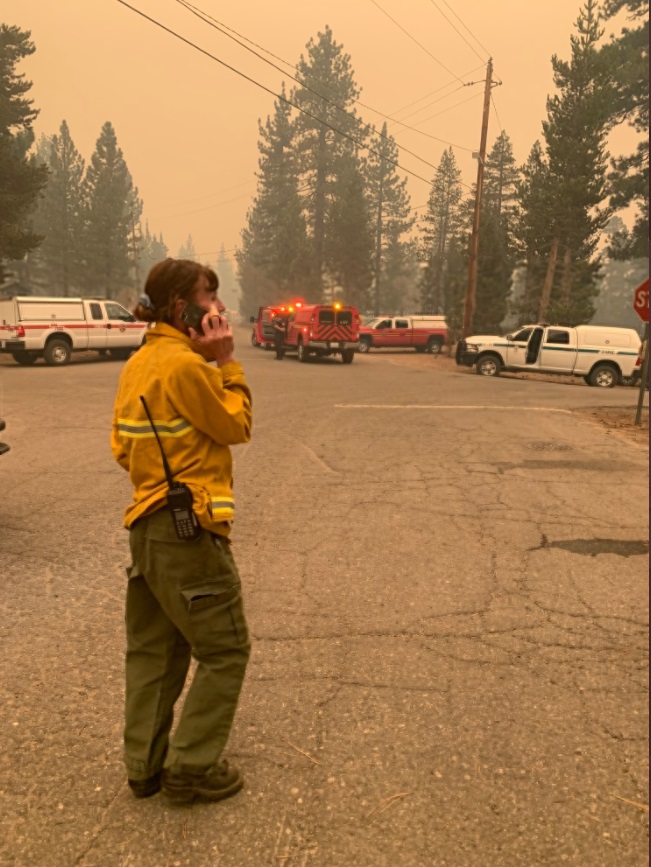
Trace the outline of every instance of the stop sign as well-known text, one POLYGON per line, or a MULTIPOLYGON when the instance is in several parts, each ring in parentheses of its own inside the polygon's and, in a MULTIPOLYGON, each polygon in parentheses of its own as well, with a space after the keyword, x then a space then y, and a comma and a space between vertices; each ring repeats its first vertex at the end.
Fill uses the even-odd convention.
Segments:
POLYGON ((638 315, 645 323, 649 323, 649 280, 648 278, 634 290, 633 308, 638 315))

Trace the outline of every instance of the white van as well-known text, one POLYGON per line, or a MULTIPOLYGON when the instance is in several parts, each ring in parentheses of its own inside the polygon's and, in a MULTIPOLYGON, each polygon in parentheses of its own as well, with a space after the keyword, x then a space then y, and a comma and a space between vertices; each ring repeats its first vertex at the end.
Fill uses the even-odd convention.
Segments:
POLYGON ((48 365, 62 365, 69 362, 72 352, 94 350, 104 354, 108 352, 115 358, 126 358, 142 344, 148 323, 138 321, 129 311, 116 302, 102 299, 57 297, 15 296, 0 300, 0 353, 11 354, 14 360, 21 365, 33 364, 42 355, 48 365))
POLYGON ((633 379, 640 376, 641 362, 641 340, 635 329, 590 325, 582 325, 574 327, 536 324, 526 326, 504 337, 492 335, 474 335, 460 342, 457 348, 457 364, 476 367, 477 374, 496 377, 502 370, 525 371, 581 376, 589 386, 613 387, 624 379, 633 379))

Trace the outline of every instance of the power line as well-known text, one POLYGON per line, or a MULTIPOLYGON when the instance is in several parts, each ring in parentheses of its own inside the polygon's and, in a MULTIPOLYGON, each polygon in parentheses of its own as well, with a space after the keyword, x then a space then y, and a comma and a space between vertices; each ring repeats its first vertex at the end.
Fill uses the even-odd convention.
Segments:
POLYGON ((502 133, 504 132, 499 116, 497 108, 492 92, 491 93, 491 99, 493 106, 500 131, 502 133))
POLYGON ((158 216, 157 219, 164 219, 173 217, 190 215, 191 214, 203 212, 227 204, 229 204, 244 198, 250 197, 250 193, 245 193, 230 199, 211 204, 204 207, 183 212, 177 212, 158 216))
POLYGON ((467 102, 470 102, 478 97, 483 95, 480 93, 474 93, 466 99, 462 99, 461 102, 455 102, 454 105, 448 105, 447 108, 442 108, 441 111, 437 111, 420 120, 416 123, 425 123, 430 120, 434 117, 439 117, 439 115, 443 114, 447 111, 452 111, 453 108, 457 108, 467 102))
POLYGON ((428 108, 432 105, 451 96, 455 93, 464 88, 464 86, 460 85, 448 93, 441 96, 410 112, 401 119, 393 121, 392 125, 398 124, 402 124, 404 120, 415 115, 428 108))
MULTIPOLYGON (((433 95, 450 86, 454 82, 448 82, 448 83, 437 88, 421 97, 402 107, 395 110, 393 114, 399 113, 433 95)), ((481 65, 474 68, 463 74, 464 78, 469 75, 484 67, 483 62, 481 65)), ((454 91, 450 92, 453 93, 461 87, 459 86, 454 91)))
POLYGON ((455 73, 446 66, 408 31, 385 10, 380 6, 377 0, 371 0, 372 3, 398 27, 403 32, 448 73, 463 84, 462 79, 458 77, 455 73))
POLYGON ((476 49, 467 39, 456 26, 448 17, 434 0, 429 0, 432 4, 439 12, 463 40, 479 58, 481 60, 485 63, 485 58, 483 58, 476 49))
POLYGON ((245 186, 254 184, 256 180, 249 180, 231 187, 215 191, 209 194, 202 196, 186 200, 182 200, 179 204, 188 204, 199 201, 202 201, 208 198, 235 190, 245 186))
POLYGON ((482 49, 490 58, 493 54, 486 48, 472 32, 457 14, 447 1, 448 0, 442 0, 448 8, 457 19, 482 49))
POLYGON ((396 161, 380 154, 369 146, 362 143, 350 135, 335 127, 283 96, 275 93, 269 88, 192 42, 188 39, 140 10, 132 6, 124 0, 115 0, 119 3, 201 53, 258 87, 277 99, 291 106, 312 119, 349 140, 358 147, 366 150, 429 185, 430 181, 413 171, 406 168, 396 161))
MULTIPOLYGON (((358 124, 389 142, 389 137, 367 124, 330 98, 315 90, 298 77, 282 69, 276 64, 261 55, 252 48, 240 41, 240 39, 250 42, 247 38, 238 33, 238 38, 225 31, 231 30, 207 13, 185 0, 175 0, 178 4, 207 24, 229 38, 248 51, 322 100, 355 121, 358 124)), ((355 99, 354 102, 382 117, 393 122, 397 122, 391 117, 355 99)), ((434 167, 430 162, 396 142, 404 151, 430 167, 434 167)), ((432 136, 434 138, 442 143, 471 152, 472 150, 432 136)), ((313 76, 308 76, 323 87, 327 86, 313 76)), ((289 66, 289 62, 279 59, 284 65, 289 66)), ((406 129, 412 129, 408 125, 402 124, 406 129)))

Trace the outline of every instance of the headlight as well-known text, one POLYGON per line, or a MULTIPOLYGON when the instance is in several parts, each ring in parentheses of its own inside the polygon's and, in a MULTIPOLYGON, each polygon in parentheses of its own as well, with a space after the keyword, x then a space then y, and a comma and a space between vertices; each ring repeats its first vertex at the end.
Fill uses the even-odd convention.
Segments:
POLYGON ((477 345, 473 344, 466 344, 466 351, 471 353, 475 353, 478 352, 479 347, 477 345))

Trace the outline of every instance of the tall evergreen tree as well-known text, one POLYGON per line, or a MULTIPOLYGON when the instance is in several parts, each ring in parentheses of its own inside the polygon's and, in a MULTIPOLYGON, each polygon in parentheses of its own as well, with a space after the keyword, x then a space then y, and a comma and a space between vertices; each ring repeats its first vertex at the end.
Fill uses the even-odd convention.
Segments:
POLYGON ((110 122, 106 122, 103 126, 85 175, 84 188, 86 200, 86 230, 85 234, 86 262, 85 288, 88 293, 103 294, 110 298, 131 284, 132 246, 130 238, 132 233, 133 183, 121 150, 118 146, 115 132, 110 122))
POLYGON ((196 259, 197 255, 193 239, 191 234, 189 234, 184 244, 182 244, 178 251, 177 258, 181 259, 194 260, 196 259))
POLYGON ((168 257, 168 249, 163 240, 162 233, 158 236, 151 234, 148 223, 145 223, 145 227, 142 233, 142 240, 139 253, 139 264, 138 269, 142 278, 145 278, 151 268, 156 263, 163 260, 168 257))
POLYGON ((479 238, 476 304, 474 314, 473 331, 483 333, 496 333, 507 313, 512 274, 516 260, 516 248, 513 234, 516 220, 517 202, 517 184, 519 176, 509 136, 503 131, 497 139, 486 159, 481 214, 481 230, 479 238))
POLYGON ((370 226, 364 180, 361 168, 352 153, 341 166, 333 186, 333 195, 325 250, 332 280, 343 290, 343 301, 362 310, 368 310, 373 270, 372 253, 373 241, 370 226))
POLYGON ((39 142, 38 153, 42 153, 49 167, 50 174, 48 183, 35 215, 34 222, 36 230, 45 237, 38 253, 40 265, 47 276, 49 294, 69 295, 79 290, 83 282, 83 257, 84 205, 82 195, 82 186, 84 171, 84 162, 71 137, 67 122, 63 119, 58 135, 53 135, 45 142, 39 142))
POLYGON ((435 313, 443 312, 448 313, 452 300, 446 290, 448 283, 448 255, 454 242, 458 240, 463 231, 461 174, 456 162, 452 147, 443 152, 432 183, 427 210, 421 220, 421 239, 423 254, 426 265, 421 281, 421 300, 423 310, 435 313))
POLYGON ((297 157, 302 187, 306 190, 303 198, 312 245, 313 272, 316 285, 311 294, 320 294, 323 275, 330 265, 326 258, 326 248, 331 254, 335 247, 327 238, 330 227, 334 225, 331 219, 335 181, 348 161, 356 159, 350 141, 334 130, 341 130, 361 142, 365 137, 364 128, 356 116, 355 102, 360 92, 354 78, 349 54, 344 53, 342 45, 336 42, 331 29, 327 25, 324 31, 308 42, 306 56, 301 55, 297 68, 298 77, 307 85, 296 88, 292 94, 293 101, 308 114, 300 113, 295 121, 297 157))
POLYGON ((220 285, 219 292, 220 298, 228 310, 237 310, 239 306, 239 287, 236 275, 232 264, 232 260, 227 256, 224 244, 222 243, 220 249, 216 265, 220 285))
POLYGON ((373 306, 375 315, 380 315, 382 310, 395 309, 397 302, 396 293, 402 271, 407 267, 408 253, 402 238, 413 225, 413 219, 410 215, 410 200, 406 188, 406 178, 399 179, 394 163, 398 161, 398 149, 393 138, 388 135, 388 129, 385 121, 381 135, 373 139, 373 150, 367 159, 365 172, 369 207, 369 214, 373 228, 373 263, 374 281, 373 306), (383 293, 385 278, 391 280, 391 286, 383 293), (391 308, 385 301, 390 294, 392 298, 391 308))
POLYGON ((310 291, 308 248, 305 219, 299 192, 290 107, 282 98, 274 103, 274 113, 264 124, 260 123, 258 189, 252 206, 247 215, 247 223, 242 233, 242 245, 236 254, 241 289, 240 306, 244 316, 255 312, 259 306, 280 302, 291 295, 300 294, 312 300, 318 300, 310 291))
POLYGON ((634 22, 634 26, 626 26, 600 50, 607 68, 613 91, 610 120, 612 125, 625 122, 634 128, 641 138, 634 152, 611 160, 611 172, 608 177, 611 195, 610 204, 615 209, 624 209, 633 205, 636 211, 635 223, 630 233, 625 228, 618 232, 610 246, 610 255, 620 259, 640 257, 648 258, 649 250, 649 35, 649 0, 607 0, 603 15, 608 21, 625 10, 629 20, 634 22))
POLYGON ((515 225, 515 232, 517 247, 517 256, 524 269, 524 284, 522 296, 514 312, 522 321, 531 322, 537 320, 542 289, 547 268, 547 263, 552 243, 554 206, 550 173, 547 159, 540 141, 535 141, 526 162, 521 168, 521 178, 517 185, 518 199, 518 218, 515 225))
POLYGON ((610 92, 604 62, 598 50, 598 43, 603 33, 599 26, 597 0, 587 0, 576 21, 577 33, 571 37, 571 60, 565 61, 553 56, 554 82, 559 92, 547 100, 547 119, 543 124, 553 196, 553 236, 545 282, 541 291, 540 316, 569 324, 589 321, 594 312, 594 299, 598 291, 599 259, 595 254, 600 232, 608 218, 607 212, 599 207, 605 198, 607 156, 605 144, 610 105, 610 92))
POLYGON ((21 259, 40 244, 42 237, 29 228, 28 221, 31 213, 36 205, 39 194, 47 182, 48 171, 46 166, 39 164, 34 156, 29 154, 34 138, 32 124, 38 113, 27 95, 32 83, 16 72, 17 63, 34 53, 36 47, 30 40, 30 31, 21 31, 18 27, 0 24, 0 269, 0 285, 4 280, 3 262, 21 259))

